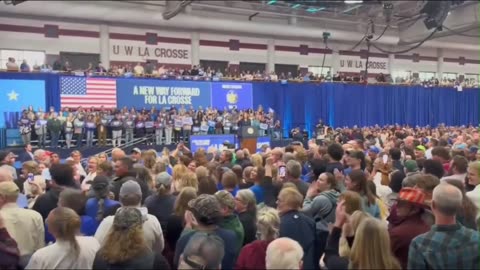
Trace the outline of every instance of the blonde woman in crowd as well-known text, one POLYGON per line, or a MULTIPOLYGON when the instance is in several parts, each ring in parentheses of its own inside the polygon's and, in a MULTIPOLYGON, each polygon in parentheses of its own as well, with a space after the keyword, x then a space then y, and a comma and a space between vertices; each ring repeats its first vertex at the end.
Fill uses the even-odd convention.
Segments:
POLYGON ((97 170, 99 163, 99 159, 96 157, 93 156, 88 159, 88 168, 87 166, 88 173, 86 177, 83 180, 81 184, 81 187, 82 191, 86 192, 90 190, 91 183, 97 175, 97 170))
POLYGON ((355 236, 355 232, 361 222, 367 218, 372 217, 368 215, 368 214, 361 210, 355 210, 349 218, 349 223, 343 225, 342 229, 342 233, 339 244, 339 253, 341 257, 349 257, 351 250, 351 242, 354 236, 355 236))
POLYGON ((257 221, 256 225, 257 229, 257 239, 251 243, 244 246, 241 251, 236 263, 235 269, 266 269, 265 261, 267 248, 270 243, 271 242, 279 237, 280 223, 280 218, 277 210, 269 207, 264 207, 259 210, 257 217, 257 221))
POLYGON ((198 180, 196 174, 192 172, 189 171, 184 174, 183 175, 177 183, 178 190, 181 190, 186 187, 191 187, 195 189, 198 193, 198 180))
POLYGON ((99 165, 101 163, 107 162, 108 160, 108 155, 105 153, 101 153, 97 155, 99 165))
POLYGON ((143 165, 151 172, 153 178, 154 175, 153 170, 155 165, 157 161, 157 154, 155 150, 151 149, 150 149, 143 152, 142 151, 141 157, 143 161, 143 165))
POLYGON ((72 209, 64 207, 57 207, 51 211, 47 218, 46 222, 49 231, 57 241, 53 244, 38 250, 31 257, 26 269, 92 269, 93 262, 96 254, 100 246, 97 240, 93 237, 78 236, 80 231, 81 219, 72 209))
POLYGON ((253 168, 254 167, 263 167, 263 160, 262 156, 258 154, 255 154, 251 156, 251 160, 253 168))
POLYGON ((188 168, 184 165, 182 164, 178 164, 173 167, 172 180, 173 181, 172 184, 171 189, 172 187, 172 194, 177 194, 181 191, 180 186, 180 182, 182 177, 188 172, 188 168))
POLYGON ((325 264, 328 269, 401 269, 400 263, 393 255, 391 251, 391 246, 386 224, 379 220, 369 217, 364 218, 359 224, 354 234, 355 238, 352 244, 352 238, 348 241, 351 246, 351 250, 348 257, 339 256, 339 240, 342 233, 342 229, 345 225, 350 228, 347 230, 353 231, 353 225, 350 218, 346 212, 344 201, 341 201, 337 206, 335 223, 329 237, 325 251, 325 255, 324 260, 325 264))

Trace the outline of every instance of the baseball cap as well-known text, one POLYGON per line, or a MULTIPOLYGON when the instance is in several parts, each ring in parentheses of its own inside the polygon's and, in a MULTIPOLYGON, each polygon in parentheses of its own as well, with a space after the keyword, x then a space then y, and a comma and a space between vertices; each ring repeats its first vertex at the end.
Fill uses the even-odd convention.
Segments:
POLYGON ((194 199, 189 201, 188 206, 197 220, 199 222, 205 225, 211 225, 216 224, 221 217, 221 209, 220 204, 217 198, 213 195, 203 194, 194 199))
POLYGON ((374 153, 378 154, 380 153, 380 149, 378 147, 374 146, 370 146, 369 148, 369 152, 370 151, 374 153))
POLYGON ((131 228, 142 224, 142 213, 137 208, 131 207, 122 207, 117 210, 117 211, 114 217, 113 223, 113 227, 118 230, 126 230, 131 228))
POLYGON ((109 181, 108 177, 104 176, 96 176, 92 182, 91 184, 91 188, 95 191, 100 191, 107 190, 109 185, 109 181))
POLYGON ((141 188, 138 182, 134 180, 128 180, 121 186, 119 196, 122 197, 129 194, 135 194, 137 195, 142 196, 142 193, 141 188))
POLYGON ((221 264, 222 260, 224 256, 224 241, 217 235, 213 234, 198 232, 193 235, 188 242, 183 252, 182 257, 183 262, 188 265, 192 269, 218 269, 221 264))
POLYGON ((418 169, 418 165, 416 161, 414 160, 408 160, 406 161, 405 161, 404 165, 407 170, 407 172, 416 172, 420 169, 418 169))
POLYGON ((235 208, 235 201, 233 195, 229 192, 225 190, 220 190, 222 191, 218 191, 214 194, 221 206, 223 206, 227 207, 232 210, 235 208))
POLYGON ((170 186, 172 182, 172 178, 168 173, 164 172, 162 172, 156 176, 155 181, 156 186, 164 185, 165 186, 170 186))
POLYGON ((6 181, 0 183, 0 195, 9 196, 7 197, 19 196, 17 195, 21 192, 20 191, 17 185, 12 181, 6 181))
POLYGON ((478 151, 480 149, 476 146, 472 146, 471 148, 470 146, 469 152, 471 153, 475 153, 475 155, 478 151))
POLYGON ((396 200, 398 201, 402 201, 417 205, 419 206, 426 207, 425 202, 425 194, 422 190, 415 188, 406 187, 401 189, 396 200))
POLYGON ((143 152, 138 148, 136 147, 132 149, 131 152, 132 153, 136 153, 140 154, 143 152))

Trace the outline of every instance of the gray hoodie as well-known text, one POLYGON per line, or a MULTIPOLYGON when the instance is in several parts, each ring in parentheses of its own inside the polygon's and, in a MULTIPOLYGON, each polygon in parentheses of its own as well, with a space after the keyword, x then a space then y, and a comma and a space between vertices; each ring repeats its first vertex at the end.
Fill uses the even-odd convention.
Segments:
POLYGON ((322 220, 327 223, 331 223, 335 222, 335 210, 338 198, 339 198, 340 194, 337 190, 329 190, 324 192, 323 192, 318 195, 313 199, 307 198, 304 200, 302 212, 311 217, 317 222, 322 220))

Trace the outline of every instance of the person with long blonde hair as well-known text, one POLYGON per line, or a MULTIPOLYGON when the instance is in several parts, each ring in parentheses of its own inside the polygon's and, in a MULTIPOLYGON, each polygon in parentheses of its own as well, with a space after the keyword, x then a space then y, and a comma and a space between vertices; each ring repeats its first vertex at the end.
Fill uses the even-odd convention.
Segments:
POLYGON ((389 235, 387 229, 387 225, 383 222, 370 216, 365 218, 359 223, 358 227, 355 231, 355 236, 354 240, 350 238, 349 243, 351 250, 348 257, 341 257, 339 254, 339 241, 344 225, 348 226, 352 226, 350 219, 345 210, 345 203, 343 200, 337 204, 336 213, 336 219, 328 240, 325 252, 324 262, 328 269, 401 269, 400 264, 391 251, 391 247, 389 235))
POLYGON ((278 212, 276 209, 268 207, 263 207, 258 211, 256 224, 257 232, 257 239, 251 243, 244 246, 241 251, 236 263, 235 269, 266 269, 265 261, 267 248, 270 242, 271 242, 279 237, 280 225, 280 217, 278 212))
POLYGON ((100 247, 98 242, 94 237, 79 236, 81 221, 80 217, 72 209, 64 207, 57 207, 50 212, 46 221, 48 227, 48 231, 55 237, 56 242, 53 244, 38 250, 32 255, 26 269, 91 269, 93 264, 94 258, 96 253, 100 247))
POLYGON ((104 243, 100 249, 96 254, 92 269, 156 269, 161 266, 154 266, 157 257, 161 257, 160 253, 154 254, 145 241, 142 225, 142 214, 137 208, 129 207, 124 208, 120 208, 115 215, 113 223, 108 235, 104 243))
POLYGON ((173 167, 172 179, 172 183, 171 188, 172 194, 177 194, 181 191, 180 184, 181 180, 184 175, 188 173, 189 170, 188 169, 185 165, 181 164, 178 164, 173 167))

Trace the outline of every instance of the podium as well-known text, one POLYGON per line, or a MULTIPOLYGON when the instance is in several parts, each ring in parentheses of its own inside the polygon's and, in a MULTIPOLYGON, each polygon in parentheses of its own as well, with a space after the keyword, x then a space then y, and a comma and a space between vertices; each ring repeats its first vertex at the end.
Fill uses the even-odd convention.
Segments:
POLYGON ((251 154, 256 153, 257 149, 257 139, 259 136, 258 128, 251 126, 244 126, 239 128, 238 135, 237 135, 240 141, 240 145, 241 149, 247 148, 250 152, 251 154))

